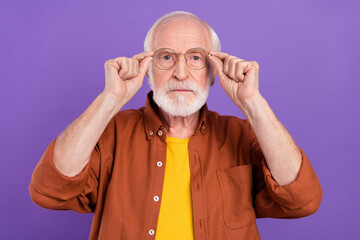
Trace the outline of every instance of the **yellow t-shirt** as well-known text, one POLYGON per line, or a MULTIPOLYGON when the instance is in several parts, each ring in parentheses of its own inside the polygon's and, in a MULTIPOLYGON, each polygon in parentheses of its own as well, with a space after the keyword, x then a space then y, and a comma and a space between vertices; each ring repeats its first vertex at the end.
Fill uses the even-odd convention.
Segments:
POLYGON ((189 154, 188 149, 189 138, 185 139, 170 137, 166 137, 167 147, 167 151, 165 172, 164 183, 159 216, 156 234, 156 240, 185 240, 194 239, 193 228, 193 223, 192 204, 190 182, 189 154))

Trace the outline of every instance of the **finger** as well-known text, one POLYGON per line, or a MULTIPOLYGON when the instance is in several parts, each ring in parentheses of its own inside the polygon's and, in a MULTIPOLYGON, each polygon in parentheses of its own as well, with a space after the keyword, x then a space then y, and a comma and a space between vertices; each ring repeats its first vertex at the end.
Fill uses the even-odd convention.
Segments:
POLYGON ((224 60, 228 55, 229 57, 229 54, 225 53, 212 50, 209 52, 212 56, 215 56, 219 58, 220 60, 224 60))
POLYGON ((129 64, 128 60, 122 60, 119 65, 120 65, 119 77, 123 79, 125 76, 129 71, 129 64))
POLYGON ((237 69, 236 70, 236 66, 239 61, 239 59, 235 58, 233 58, 229 61, 228 66, 228 73, 227 75, 232 79, 236 81, 240 80, 236 78, 235 73, 237 69))
POLYGON ((140 76, 144 77, 146 72, 147 72, 149 64, 153 59, 151 56, 149 56, 145 58, 140 62, 139 69, 139 71, 138 71, 140 75, 140 76))
POLYGON ((247 77, 253 78, 257 79, 259 75, 259 64, 255 61, 254 61, 245 62, 248 64, 245 66, 244 67, 244 75, 247 77))
POLYGON ((134 59, 133 64, 134 65, 133 72, 134 76, 138 75, 139 71, 139 62, 135 60, 134 59))
POLYGON ((229 55, 225 58, 224 62, 223 71, 226 75, 230 75, 229 74, 230 61, 235 60, 233 59, 237 59, 236 57, 229 55))
POLYGON ((138 69, 137 65, 140 63, 135 59, 128 59, 129 67, 129 69, 128 73, 124 75, 124 80, 130 79, 136 77, 138 74, 138 69))
POLYGON ((110 59, 106 61, 104 65, 105 71, 105 75, 106 77, 111 79, 116 78, 119 76, 120 65, 114 60, 116 59, 110 59))
POLYGON ((138 75, 138 68, 139 62, 135 59, 130 59, 131 65, 131 77, 134 77, 138 75))
POLYGON ((220 79, 221 79, 226 76, 225 75, 223 71, 223 62, 216 56, 210 56, 209 59, 211 60, 214 65, 218 75, 220 79))
POLYGON ((139 62, 143 60, 145 58, 153 55, 155 53, 152 51, 147 51, 140 53, 133 56, 132 58, 134 58, 138 60, 139 62))
POLYGON ((234 74, 236 79, 237 79, 242 82, 243 82, 245 78, 244 73, 243 62, 239 61, 241 62, 237 62, 235 68, 235 72, 234 74))

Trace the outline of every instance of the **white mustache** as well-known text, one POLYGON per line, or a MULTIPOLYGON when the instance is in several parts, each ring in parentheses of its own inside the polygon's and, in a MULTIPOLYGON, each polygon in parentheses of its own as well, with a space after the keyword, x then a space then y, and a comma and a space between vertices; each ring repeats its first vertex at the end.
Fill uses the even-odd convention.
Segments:
POLYGON ((171 79, 163 86, 163 90, 168 91, 177 90, 181 89, 182 90, 189 90, 194 92, 198 92, 202 90, 201 89, 197 84, 197 83, 191 80, 177 81, 179 80, 171 79))

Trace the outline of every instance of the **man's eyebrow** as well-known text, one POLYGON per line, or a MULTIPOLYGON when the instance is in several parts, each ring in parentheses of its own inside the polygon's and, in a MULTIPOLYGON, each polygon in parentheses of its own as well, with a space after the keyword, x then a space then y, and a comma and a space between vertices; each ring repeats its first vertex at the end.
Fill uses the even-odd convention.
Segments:
MULTIPOLYGON (((198 46, 199 47, 194 47, 190 48, 185 51, 184 50, 184 54, 190 50, 193 49, 203 49, 207 51, 210 51, 208 50, 204 47, 198 46)), ((169 50, 173 51, 177 54, 181 54, 181 52, 178 52, 171 48, 165 47, 163 48, 159 48, 156 50, 155 51, 162 49, 165 50, 169 50)))

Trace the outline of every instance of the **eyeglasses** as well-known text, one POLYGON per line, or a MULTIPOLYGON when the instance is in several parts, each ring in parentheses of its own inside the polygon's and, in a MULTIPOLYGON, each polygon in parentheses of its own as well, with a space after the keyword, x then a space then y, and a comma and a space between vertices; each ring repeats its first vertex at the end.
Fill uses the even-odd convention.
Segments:
POLYGON ((202 48, 193 48, 188 50, 185 54, 181 54, 177 53, 173 50, 168 48, 161 48, 156 51, 152 57, 153 57, 155 66, 162 70, 168 70, 170 69, 177 63, 179 54, 180 55, 185 55, 185 59, 188 66, 192 68, 192 69, 199 70, 203 68, 207 65, 208 61, 208 56, 210 56, 206 50, 202 48))

